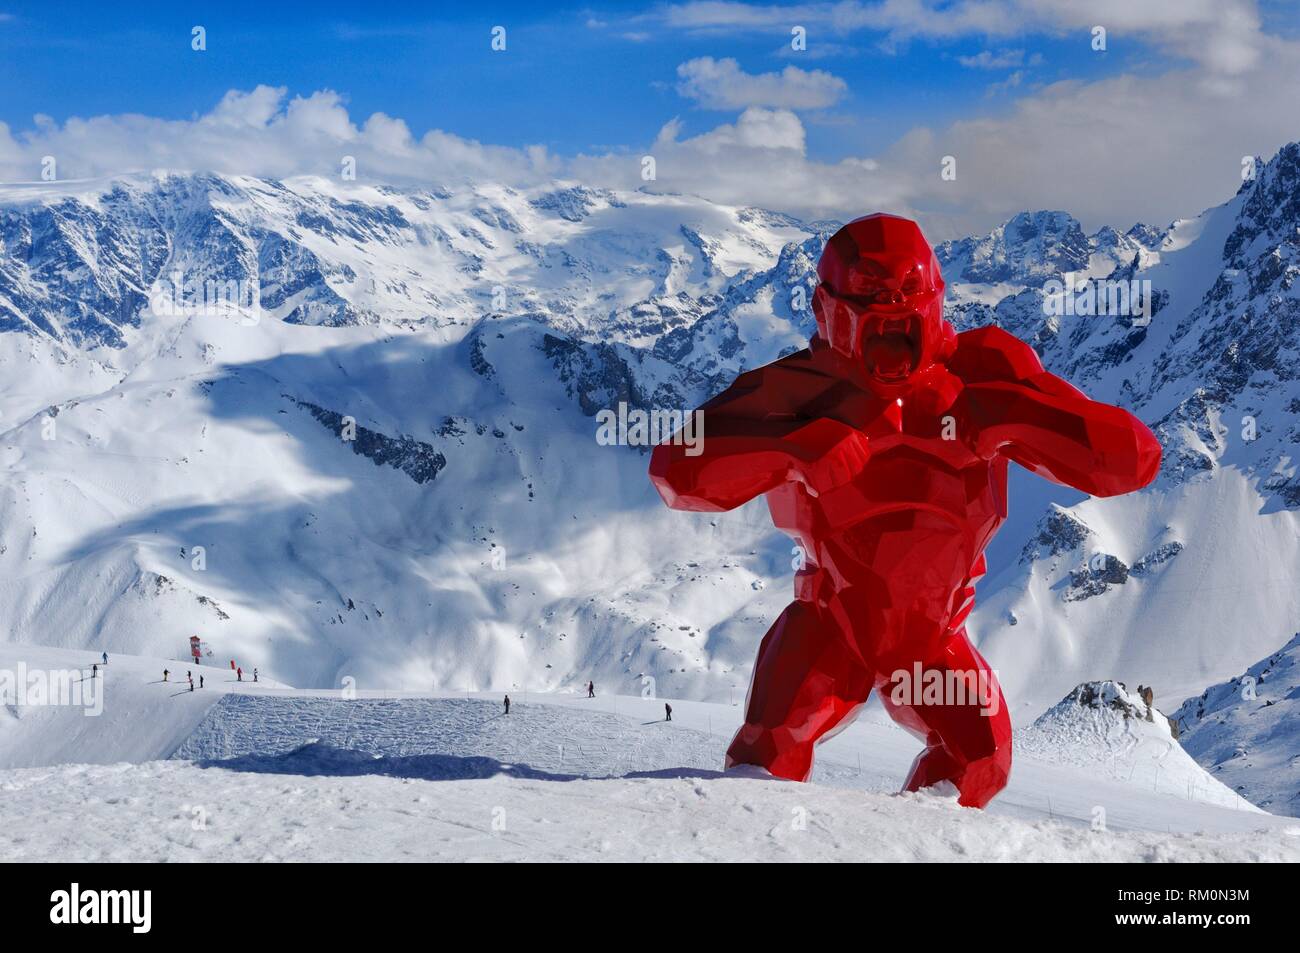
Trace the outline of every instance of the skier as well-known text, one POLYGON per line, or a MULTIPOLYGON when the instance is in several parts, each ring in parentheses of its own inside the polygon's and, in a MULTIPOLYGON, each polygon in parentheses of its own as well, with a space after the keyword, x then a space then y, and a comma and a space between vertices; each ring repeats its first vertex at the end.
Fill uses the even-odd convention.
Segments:
POLYGON ((237 669, 237 680, 242 682, 242 666, 237 669))
POLYGON ((169 670, 164 669, 163 674, 163 681, 168 683, 169 675, 169 670))
POLYGON ((98 665, 93 663, 92 668, 92 678, 97 678, 98 670, 98 665))
POLYGON ((588 698, 595 698, 594 686, 594 682, 589 681, 588 690, 588 698))
POLYGON ((105 650, 102 655, 102 661, 105 666, 108 664, 108 656, 105 650))
POLYGON ((672 718, 672 709, 670 704, 665 703, 666 718, 666 722, 671 722, 672 718))
POLYGON ((204 677, 201 673, 199 681, 199 687, 203 689, 204 683, 204 677))
POLYGON ((192 692, 194 691, 194 682, 192 676, 192 674, 187 672, 189 691, 192 692))
POLYGON ((231 670, 235 670, 236 668, 236 664, 234 659, 230 659, 230 664, 231 670))
POLYGON ((258 677, 259 673, 256 667, 253 671, 253 680, 255 683, 258 682, 258 677))
POLYGON ((510 699, 507 693, 504 698, 504 714, 507 715, 509 714, 510 706, 510 699))

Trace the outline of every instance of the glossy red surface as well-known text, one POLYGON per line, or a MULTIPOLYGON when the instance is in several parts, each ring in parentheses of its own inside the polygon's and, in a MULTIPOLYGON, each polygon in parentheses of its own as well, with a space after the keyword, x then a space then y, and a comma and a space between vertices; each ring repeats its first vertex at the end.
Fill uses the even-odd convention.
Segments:
POLYGON ((996 679, 967 639, 963 625, 973 605, 975 581, 985 573, 984 549, 1007 515, 1007 463, 1014 462, 1053 481, 1104 497, 1136 490, 1154 479, 1162 455, 1156 439, 1140 421, 1120 408, 1095 402, 1043 368, 1031 347, 994 326, 956 334, 942 316, 943 281, 933 253, 914 221, 873 214, 836 232, 823 253, 813 304, 819 330, 807 349, 740 376, 726 391, 703 405, 703 451, 692 457, 686 445, 666 441, 653 452, 649 475, 665 501, 679 510, 724 511, 765 494, 774 523, 800 545, 807 565, 795 575, 795 597, 762 641, 747 702, 746 720, 728 750, 727 765, 756 764, 783 778, 807 780, 816 743, 849 721, 875 688, 892 717, 926 742, 905 785, 908 791, 949 781, 964 805, 983 807, 1006 785, 1011 765, 1011 725, 996 679), (921 692, 918 683, 948 685, 938 695, 921 692))

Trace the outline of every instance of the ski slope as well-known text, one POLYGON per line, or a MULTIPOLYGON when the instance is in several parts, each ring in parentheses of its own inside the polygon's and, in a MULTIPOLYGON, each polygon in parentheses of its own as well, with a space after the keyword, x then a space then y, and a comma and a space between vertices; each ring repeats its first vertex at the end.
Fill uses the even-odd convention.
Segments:
MULTIPOLYGON (((967 810, 941 794, 895 795, 919 744, 871 706, 859 721, 821 747, 813 782, 806 785, 719 772, 723 751, 741 716, 737 705, 672 700, 673 722, 664 722, 663 700, 610 695, 513 695, 511 713, 503 715, 499 696, 296 690, 273 682, 239 683, 218 668, 202 692, 159 681, 163 665, 185 671, 176 661, 115 655, 107 670, 103 714, 90 718, 73 709, 9 708, 0 724, 0 854, 15 860, 161 861, 352 860, 1180 860, 1300 861, 1300 824, 1259 811, 1212 780, 1180 750, 1161 755, 1200 775, 1197 784, 1159 784, 1139 768, 1150 755, 1141 744, 1099 748, 1084 732, 1069 746, 1058 717, 1052 745, 1018 752, 1011 785, 987 812, 967 810)), ((0 645, 0 670, 26 665, 90 667, 92 653, 0 645)))
MULTIPOLYGON (((227 692, 254 685, 237 682, 235 672, 215 665, 196 666, 184 660, 110 654, 110 665, 99 668, 103 686, 103 712, 89 717, 78 707, 0 704, 0 768, 47 764, 137 762, 168 757, 202 722, 212 704, 227 692), (197 685, 200 674, 204 675, 205 689, 190 693, 185 672, 192 671, 197 685), (170 681, 163 682, 163 669, 170 669, 170 681)), ((78 669, 78 677, 90 678, 92 665, 101 661, 99 654, 8 643, 0 645, 0 672, 17 672, 22 664, 28 672, 78 669)), ((282 685, 266 679, 257 688, 282 685)))

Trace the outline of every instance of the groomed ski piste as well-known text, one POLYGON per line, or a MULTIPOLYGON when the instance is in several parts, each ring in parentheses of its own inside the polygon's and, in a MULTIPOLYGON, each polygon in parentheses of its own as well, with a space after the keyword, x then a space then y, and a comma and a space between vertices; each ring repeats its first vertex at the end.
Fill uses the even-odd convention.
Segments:
MULTIPOLYGON (((510 715, 503 714, 501 694, 405 693, 290 688, 263 676, 256 684, 220 665, 116 655, 101 669, 102 713, 93 716, 73 705, 9 704, 0 707, 0 857, 19 861, 1300 861, 1300 821, 1261 812, 1212 778, 1155 722, 1114 720, 1104 708, 1073 713, 1065 701, 1018 735, 1012 783, 986 812, 964 809, 944 793, 896 794, 919 744, 870 704, 856 723, 820 747, 813 782, 802 784, 720 771, 724 750, 741 717, 742 697, 730 705, 671 700, 673 721, 665 722, 664 699, 632 697, 513 693, 510 715), (185 672, 205 675, 205 688, 190 693, 185 672)), ((13 674, 78 669, 88 677, 98 653, 0 644, 0 671, 13 674)))

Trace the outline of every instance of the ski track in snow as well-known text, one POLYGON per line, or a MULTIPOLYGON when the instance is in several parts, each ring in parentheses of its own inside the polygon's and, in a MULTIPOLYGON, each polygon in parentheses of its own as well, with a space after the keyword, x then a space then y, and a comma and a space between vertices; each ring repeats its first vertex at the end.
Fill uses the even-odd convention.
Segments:
MULTIPOLYGON (((559 779, 625 777, 655 771, 720 773, 722 755, 734 727, 728 718, 725 736, 662 720, 662 702, 653 699, 603 698, 624 711, 581 710, 581 700, 562 705, 531 696, 516 698, 507 717, 498 702, 477 698, 359 698, 349 701, 320 696, 241 695, 224 695, 190 737, 176 750, 174 757, 245 770, 283 770, 283 760, 307 744, 317 743, 323 751, 359 752, 374 759, 365 770, 441 778, 480 774, 486 764, 559 779)), ((823 758, 815 769, 817 782, 890 792, 897 787, 897 779, 857 771, 823 758)), ((294 770, 315 770, 309 758, 298 758, 294 770)))

